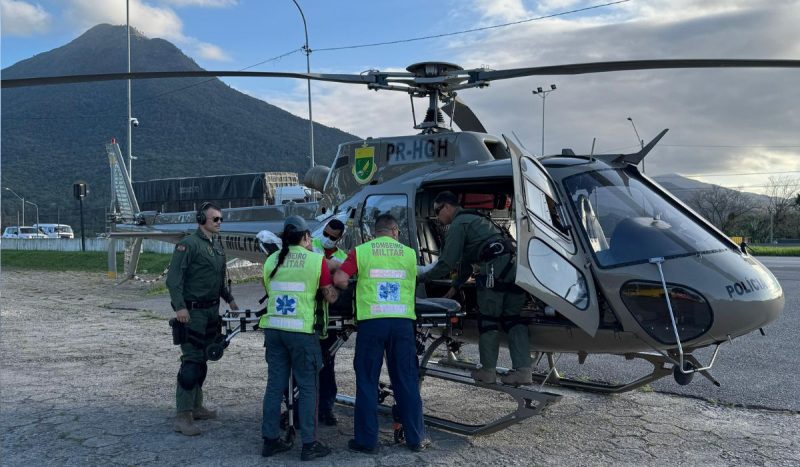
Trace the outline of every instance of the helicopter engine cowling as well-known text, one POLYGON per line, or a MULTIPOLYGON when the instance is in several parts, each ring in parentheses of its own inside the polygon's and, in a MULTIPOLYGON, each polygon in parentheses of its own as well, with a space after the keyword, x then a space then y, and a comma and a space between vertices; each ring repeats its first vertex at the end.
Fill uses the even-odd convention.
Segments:
POLYGON ((304 185, 315 190, 322 192, 324 191, 324 185, 330 171, 329 167, 322 165, 316 165, 307 172, 304 177, 304 185))

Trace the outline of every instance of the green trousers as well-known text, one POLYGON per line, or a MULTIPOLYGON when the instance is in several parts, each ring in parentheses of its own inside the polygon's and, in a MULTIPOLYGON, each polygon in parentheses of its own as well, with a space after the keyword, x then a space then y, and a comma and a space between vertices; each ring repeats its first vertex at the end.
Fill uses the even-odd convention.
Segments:
MULTIPOLYGON (((495 318, 510 316, 519 316, 524 305, 526 296, 522 293, 499 292, 495 290, 479 287, 477 291, 477 298, 480 314, 495 318)), ((518 325, 510 328, 507 333, 509 350, 512 363, 514 369, 531 367, 529 336, 528 325, 518 325)), ((499 330, 492 330, 481 333, 479 339, 479 354, 482 368, 496 369, 501 335, 499 330)), ((496 325, 500 328, 500 322, 484 321, 484 325, 496 325)))
MULTIPOLYGON (((182 354, 180 358, 182 362, 194 362, 203 363, 207 362, 205 351, 205 347, 214 342, 214 336, 205 337, 212 331, 210 327, 219 320, 218 306, 202 309, 193 309, 189 311, 190 317, 188 328, 192 333, 203 344, 201 349, 194 344, 188 342, 181 345, 182 354), (201 338, 198 336, 205 336, 201 338)), ((201 385, 195 385, 193 389, 189 390, 184 389, 180 384, 176 382, 176 412, 190 411, 198 408, 203 405, 203 393, 201 385)))

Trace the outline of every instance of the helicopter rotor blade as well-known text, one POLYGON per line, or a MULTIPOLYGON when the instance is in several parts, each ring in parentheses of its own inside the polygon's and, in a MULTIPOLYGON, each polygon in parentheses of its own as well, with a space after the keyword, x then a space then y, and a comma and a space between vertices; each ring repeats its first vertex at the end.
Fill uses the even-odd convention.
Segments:
POLYGON ((571 64, 551 66, 522 68, 502 70, 466 70, 470 76, 470 82, 485 81, 540 75, 570 75, 624 71, 664 69, 711 68, 731 68, 735 67, 758 68, 800 68, 800 60, 764 59, 665 59, 656 60, 615 61, 571 64))
POLYGON ((390 73, 370 72, 362 74, 329 74, 280 72, 234 71, 203 71, 134 72, 126 73, 92 74, 29 78, 2 79, 2 89, 21 87, 78 83, 134 79, 187 78, 220 77, 256 77, 279 78, 308 79, 319 81, 362 84, 379 83, 387 79, 390 73))
POLYGON ((458 127, 463 131, 472 131, 474 132, 487 133, 485 128, 470 107, 457 97, 453 97, 448 103, 441 108, 447 115, 451 117, 458 127), (455 114, 452 113, 455 109, 455 114))

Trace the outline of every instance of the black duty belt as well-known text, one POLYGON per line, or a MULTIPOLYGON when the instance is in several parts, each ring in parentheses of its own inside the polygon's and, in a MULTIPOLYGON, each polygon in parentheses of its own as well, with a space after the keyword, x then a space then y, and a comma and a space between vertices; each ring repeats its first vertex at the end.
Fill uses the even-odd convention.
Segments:
POLYGON ((186 310, 196 309, 200 309, 209 308, 219 305, 220 301, 218 298, 213 300, 203 301, 197 301, 185 300, 186 310))

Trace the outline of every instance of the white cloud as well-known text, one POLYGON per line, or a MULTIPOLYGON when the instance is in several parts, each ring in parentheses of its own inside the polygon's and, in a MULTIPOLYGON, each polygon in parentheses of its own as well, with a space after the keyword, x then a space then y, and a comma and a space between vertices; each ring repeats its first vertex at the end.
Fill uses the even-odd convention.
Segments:
POLYGON ((43 8, 40 5, 18 0, 0 0, 0 28, 3 36, 30 36, 48 32, 52 19, 51 15, 43 8))
POLYGON ((200 42, 195 45, 195 49, 201 58, 208 60, 221 61, 230 61, 231 59, 224 50, 217 46, 212 44, 200 42))
MULTIPOLYGON (((147 37, 156 37, 168 40, 186 49, 188 54, 209 60, 226 61, 230 59, 227 53, 220 47, 186 35, 183 30, 183 23, 178 15, 170 8, 154 6, 139 0, 130 0, 130 24, 147 37)), ((66 16, 74 24, 82 28, 88 28, 100 23, 125 24, 126 20, 125 2, 111 2, 107 0, 72 0, 71 4, 66 9, 66 16)))

